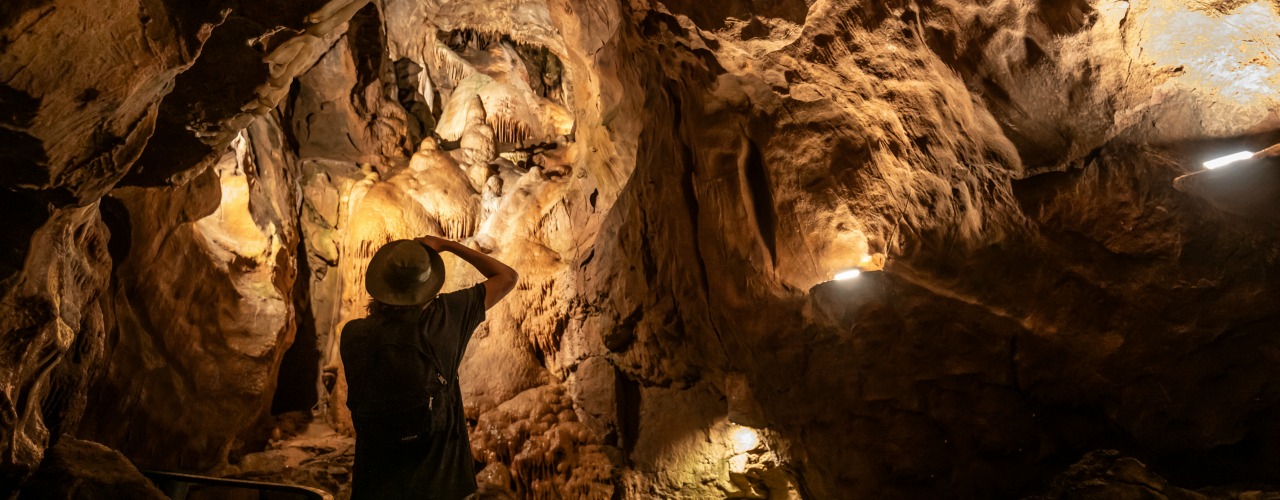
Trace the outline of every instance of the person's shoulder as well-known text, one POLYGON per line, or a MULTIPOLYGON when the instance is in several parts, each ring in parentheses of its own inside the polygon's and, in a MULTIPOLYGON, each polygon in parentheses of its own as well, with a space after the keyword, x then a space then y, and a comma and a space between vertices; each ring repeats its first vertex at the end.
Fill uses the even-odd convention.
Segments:
POLYGON ((482 282, 468 287, 459 289, 444 295, 447 296, 447 302, 454 304, 465 304, 475 299, 477 295, 483 298, 484 290, 484 284, 482 282))
POLYGON ((369 321, 369 318, 365 317, 358 317, 348 321, 343 328, 351 327, 352 328, 359 328, 365 323, 369 321))
POLYGON ((456 300, 466 295, 464 294, 472 287, 467 287, 444 293, 439 294, 436 298, 436 301, 441 302, 448 302, 456 300))
POLYGON ((342 335, 344 339, 350 336, 359 336, 364 334, 368 329, 366 326, 370 319, 362 317, 350 320, 342 328, 342 335))
POLYGON ((465 307, 469 301, 474 300, 473 296, 475 288, 483 284, 480 284, 445 293, 440 294, 424 309, 424 313, 429 313, 434 310, 443 309, 451 309, 465 307))

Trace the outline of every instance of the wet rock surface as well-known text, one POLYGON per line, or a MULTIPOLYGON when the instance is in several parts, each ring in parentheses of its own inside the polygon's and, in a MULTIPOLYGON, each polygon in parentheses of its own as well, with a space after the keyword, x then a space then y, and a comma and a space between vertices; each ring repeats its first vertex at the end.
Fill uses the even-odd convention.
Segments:
MULTIPOLYGON (((352 439, 337 341, 343 323, 364 313, 363 269, 382 242, 429 233, 461 240, 520 269, 522 282, 477 331, 460 370, 475 459, 487 495, 531 498, 830 498, 1013 497, 1216 498, 1212 485, 1280 482, 1276 426, 1280 248, 1267 183, 1254 179, 1275 164, 1269 156, 1239 170, 1202 172, 1201 163, 1221 150, 1260 150, 1278 142, 1280 68, 1268 30, 1280 17, 1269 2, 780 2, 385 1, 223 6, 24 4, 3 26, 4 155, 14 172, 0 193, 14 212, 1 264, 3 471, 16 484, 34 468, 52 437, 67 434, 102 441, 141 465, 301 483, 346 494, 352 439), (1099 452, 1061 473, 1084 452, 1118 447, 1140 459, 1099 452), (83 38, 56 38, 57 30, 92 24, 83 38), (855 281, 830 281, 850 267, 864 273, 855 281)), ((481 279, 466 264, 447 256, 449 291, 481 279)))

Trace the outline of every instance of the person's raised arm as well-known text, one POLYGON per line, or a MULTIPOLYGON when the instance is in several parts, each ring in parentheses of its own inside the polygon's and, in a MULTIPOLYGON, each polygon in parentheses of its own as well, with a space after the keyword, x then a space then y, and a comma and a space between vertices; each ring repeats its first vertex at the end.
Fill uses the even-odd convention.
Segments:
POLYGON ((423 244, 439 252, 448 251, 456 255, 476 268, 486 279, 484 283, 485 289, 485 309, 487 310, 507 295, 515 286, 518 280, 518 274, 514 269, 499 261, 485 254, 470 248, 458 242, 432 236, 425 236, 415 239, 423 244))

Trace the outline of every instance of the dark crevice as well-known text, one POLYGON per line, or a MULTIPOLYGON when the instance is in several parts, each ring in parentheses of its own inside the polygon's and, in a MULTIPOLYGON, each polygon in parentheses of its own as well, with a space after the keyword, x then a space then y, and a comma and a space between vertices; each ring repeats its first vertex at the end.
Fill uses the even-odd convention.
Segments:
POLYGON ((546 359, 546 355, 545 351, 540 343, 535 342, 532 346, 532 353, 531 353, 539 366, 545 367, 547 366, 546 359))
POLYGON ((638 441, 640 429, 641 389, 639 382, 630 379, 622 372, 615 369, 615 385, 617 405, 617 423, 619 431, 619 440, 618 445, 628 459, 633 452, 638 441))
POLYGON ((522 42, 505 33, 487 32, 467 28, 449 31, 437 31, 437 40, 462 57, 469 51, 485 51, 500 45, 512 50, 524 65, 529 78, 530 89, 537 95, 553 101, 564 106, 568 106, 564 84, 564 66, 559 56, 548 48, 542 45, 522 42))
POLYGON ((375 5, 370 3, 358 11, 351 19, 347 33, 348 44, 355 67, 357 80, 354 88, 358 91, 378 82, 383 71, 383 64, 387 59, 384 48, 386 44, 382 30, 382 22, 375 5))
POLYGON ((395 78, 397 87, 397 99, 401 107, 405 109, 407 117, 406 127, 410 143, 416 146, 424 138, 432 135, 437 121, 432 110, 418 90, 422 79, 427 77, 423 68, 409 59, 403 58, 394 63, 395 78))
POLYGON ((276 390, 272 400, 271 415, 278 415, 289 412, 310 410, 319 400, 317 381, 320 377, 319 369, 321 360, 314 314, 311 308, 311 296, 310 292, 311 270, 308 264, 306 248, 300 240, 296 250, 296 263, 298 272, 293 285, 293 300, 295 312, 296 330, 294 341, 282 358, 277 376, 276 390))
MULTIPOLYGON (((301 88, 301 83, 296 79, 291 82, 288 97, 282 100, 277 109, 281 117, 280 129, 285 140, 286 147, 291 151, 300 151, 301 147, 301 142, 298 137, 298 131, 295 126, 298 122, 294 116, 294 105, 296 104, 301 88), (293 126, 290 126, 287 122, 293 122, 293 126)), ((301 121, 303 123, 309 123, 309 119, 301 121)))
POLYGON ((0 218, 0 233, 6 236, 0 246, 0 282, 2 282, 20 271, 23 267, 34 234, 50 217, 50 201, 43 196, 45 192, 37 191, 0 189, 0 209, 7 216, 0 218))
POLYGON ((128 256, 132 245, 132 224, 127 207, 117 198, 109 195, 102 198, 99 203, 100 217, 108 228, 109 236, 107 248, 114 266, 118 267, 128 256))
POLYGON ((684 36, 688 34, 681 25, 678 19, 670 14, 653 10, 645 12, 645 17, 638 23, 638 28, 642 36, 646 38, 653 38, 665 31, 678 36, 684 36))
POLYGON ((1034 66, 1045 60, 1047 58, 1047 54, 1037 41, 1031 37, 1024 37, 1024 46, 1026 61, 1028 67, 1034 66))
POLYGON ((747 199, 758 234, 762 242, 768 251, 771 262, 776 266, 777 262, 776 235, 777 231, 777 218, 770 183, 761 152, 754 142, 747 138, 746 143, 740 162, 740 168, 742 179, 745 185, 743 192, 747 199))
POLYGON ((0 83, 0 134, 0 163, 6 166, 6 174, 0 183, 5 186, 41 186, 48 182, 47 159, 42 140, 25 132, 37 114, 41 101, 22 91, 0 83))
POLYGON ((638 307, 625 318, 620 321, 616 327, 604 333, 603 342, 606 348, 613 352, 622 352, 626 350, 635 339, 635 329, 643 315, 644 308, 638 307))
POLYGON ((33 236, 51 215, 50 204, 59 205, 70 201, 71 194, 64 189, 48 190, 27 189, 46 185, 49 181, 43 142, 26 132, 38 112, 40 100, 7 85, 0 84, 0 147, 0 163, 6 166, 6 174, 0 184, 0 208, 5 215, 0 221, 0 233, 5 235, 4 243, 0 243, 0 282, 4 282, 23 269, 33 236))
POLYGON ((262 53, 246 44, 246 40, 259 36, 265 29, 253 20, 232 16, 215 29, 194 64, 176 78, 172 92, 164 98, 160 105, 153 135, 137 161, 119 185, 126 186, 164 186, 173 175, 215 158, 215 149, 198 138, 212 136, 221 132, 221 121, 241 112, 240 107, 254 98, 257 86, 270 76, 262 53))
POLYGON ((1093 24, 1096 11, 1088 0, 1068 0, 1066 1, 1044 1, 1038 2, 1036 16, 1054 36, 1061 36, 1079 32, 1093 24))
POLYGON ((529 82, 532 90, 538 95, 564 104, 563 93, 563 66, 559 58, 546 47, 515 43, 514 47, 525 65, 530 78, 529 82))

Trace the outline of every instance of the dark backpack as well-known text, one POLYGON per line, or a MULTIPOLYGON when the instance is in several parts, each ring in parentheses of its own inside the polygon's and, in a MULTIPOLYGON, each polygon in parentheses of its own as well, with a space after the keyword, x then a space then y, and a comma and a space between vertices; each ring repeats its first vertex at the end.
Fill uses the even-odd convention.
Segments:
POLYGON ((447 431, 448 417, 453 408, 454 390, 429 340, 414 338, 423 334, 419 325, 412 321, 387 321, 383 334, 378 336, 380 343, 371 350, 379 365, 378 372, 369 375, 371 386, 379 388, 376 396, 366 397, 352 409, 353 423, 359 439, 384 443, 405 443, 415 441, 432 434, 447 431))

